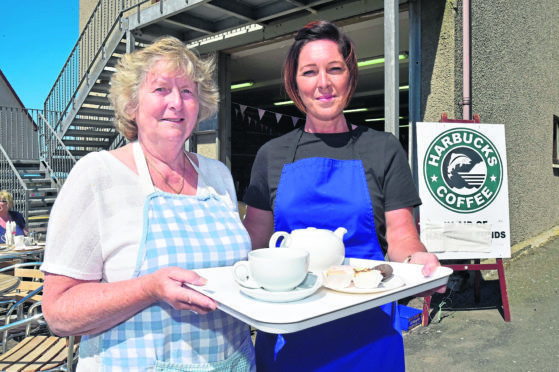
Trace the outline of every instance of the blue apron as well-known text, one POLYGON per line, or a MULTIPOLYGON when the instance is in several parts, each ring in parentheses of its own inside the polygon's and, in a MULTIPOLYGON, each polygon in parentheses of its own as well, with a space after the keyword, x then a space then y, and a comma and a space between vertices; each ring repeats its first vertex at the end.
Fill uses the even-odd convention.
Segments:
MULTIPOLYGON (((372 205, 362 160, 338 160, 326 158, 311 158, 295 161, 295 154, 303 133, 301 128, 298 139, 291 147, 289 155, 293 162, 284 165, 278 187, 274 211, 275 231, 290 231, 311 226, 334 231, 337 227, 345 227, 348 231, 344 237, 347 257, 384 260, 384 255, 377 238, 374 222, 372 205)), ((256 362, 258 372, 269 371, 405 371, 404 350, 396 303, 392 303, 292 334, 276 335, 258 331, 256 341, 256 362)), ((353 159, 358 159, 353 133, 350 128, 353 159)))
MULTIPOLYGON (((254 370, 254 351, 248 325, 219 310, 203 315, 191 311, 177 310, 163 301, 155 303, 118 325, 98 335, 86 336, 81 348, 93 351, 100 356, 103 371, 166 371, 170 372, 187 371, 191 372, 222 371, 246 372, 254 370)), ((141 148, 136 141, 133 148, 139 175, 143 182, 144 191, 151 192, 144 204, 144 224, 140 247, 136 261, 136 269, 132 277, 144 276, 166 266, 178 266, 189 270, 200 268, 232 265, 236 261, 246 259, 250 246, 250 239, 239 218, 233 203, 227 196, 219 195, 213 188, 206 185, 196 165, 192 163, 199 176, 198 194, 192 196, 178 195, 157 191, 153 187, 141 148)))

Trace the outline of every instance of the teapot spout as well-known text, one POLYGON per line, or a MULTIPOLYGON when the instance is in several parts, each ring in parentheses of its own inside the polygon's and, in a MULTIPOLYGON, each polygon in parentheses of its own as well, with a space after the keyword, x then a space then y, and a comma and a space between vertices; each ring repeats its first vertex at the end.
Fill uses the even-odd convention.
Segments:
POLYGON ((343 227, 338 227, 334 232, 335 235, 341 240, 343 240, 343 236, 347 233, 347 229, 346 229, 343 227))

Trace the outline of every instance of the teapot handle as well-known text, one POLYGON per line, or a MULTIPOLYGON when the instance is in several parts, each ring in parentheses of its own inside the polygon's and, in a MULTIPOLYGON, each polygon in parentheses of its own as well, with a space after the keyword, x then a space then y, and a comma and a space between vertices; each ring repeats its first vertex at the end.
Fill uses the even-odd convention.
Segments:
POLYGON ((286 232, 282 231, 276 231, 271 237, 269 241, 269 247, 272 248, 276 248, 277 246, 277 242, 280 238, 284 238, 283 239, 280 244, 280 247, 285 247, 288 245, 290 234, 286 232))

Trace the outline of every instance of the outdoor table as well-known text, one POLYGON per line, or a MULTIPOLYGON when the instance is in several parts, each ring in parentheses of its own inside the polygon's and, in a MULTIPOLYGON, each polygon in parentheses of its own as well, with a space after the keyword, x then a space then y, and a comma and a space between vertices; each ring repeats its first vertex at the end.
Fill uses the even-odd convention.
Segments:
POLYGON ((4 274, 0 274, 0 295, 11 292, 13 290, 18 287, 21 279, 12 275, 4 274))
POLYGON ((0 245, 0 262, 4 261, 8 261, 18 259, 33 259, 41 262, 44 251, 44 245, 39 244, 32 246, 28 246, 24 249, 7 248, 5 245, 0 245))

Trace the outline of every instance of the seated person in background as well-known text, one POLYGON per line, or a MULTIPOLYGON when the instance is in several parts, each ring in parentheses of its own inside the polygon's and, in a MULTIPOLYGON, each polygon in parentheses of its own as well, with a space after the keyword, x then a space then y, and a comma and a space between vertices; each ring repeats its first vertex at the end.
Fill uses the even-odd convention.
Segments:
POLYGON ((0 190, 0 236, 4 236, 6 232, 6 223, 9 222, 14 221, 16 225, 16 235, 28 235, 28 230, 26 225, 24 216, 20 213, 14 210, 10 210, 13 208, 13 197, 11 193, 6 190, 0 190))

